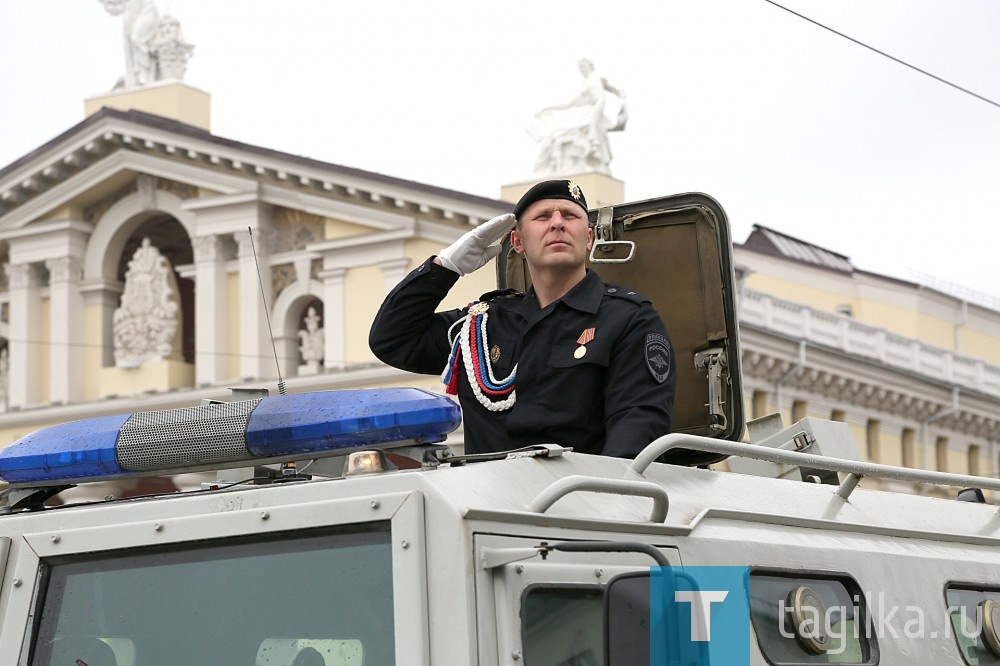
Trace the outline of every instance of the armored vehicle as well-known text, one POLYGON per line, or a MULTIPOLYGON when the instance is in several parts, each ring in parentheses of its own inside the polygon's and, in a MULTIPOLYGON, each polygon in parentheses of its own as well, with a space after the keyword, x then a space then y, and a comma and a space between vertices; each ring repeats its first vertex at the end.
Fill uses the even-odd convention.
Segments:
MULTIPOLYGON (((244 395, 180 409, 96 418, 37 431, 0 452, 0 478, 7 482, 0 526, 0 664, 42 666, 174 666, 181 664, 252 666, 615 666, 643 664, 791 664, 980 665, 1000 663, 1000 517, 981 492, 1000 489, 998 480, 869 464, 860 459, 845 424, 809 419, 785 427, 775 417, 745 425, 730 241, 724 211, 713 199, 693 193, 592 211, 597 238, 591 264, 608 281, 627 285, 652 297, 670 330, 679 367, 675 431, 655 440, 634 461, 580 454, 565 446, 543 445, 497 455, 455 456, 441 443, 461 422, 452 400, 414 389, 394 388, 281 395, 244 395), (48 506, 66 488, 145 475, 159 476, 219 468, 219 479, 196 491, 48 506), (858 488, 864 475, 963 488, 962 502, 858 488), (716 590, 700 573, 736 571, 736 587, 716 590)), ((513 256, 502 254, 497 268, 500 286, 526 286, 526 273, 513 256)))

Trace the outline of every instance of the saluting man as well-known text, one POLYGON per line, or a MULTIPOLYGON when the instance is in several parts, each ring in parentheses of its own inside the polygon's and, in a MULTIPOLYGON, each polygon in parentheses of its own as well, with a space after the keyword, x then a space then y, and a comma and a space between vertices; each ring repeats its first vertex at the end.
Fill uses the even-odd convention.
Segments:
POLYGON ((671 343, 661 319, 649 300, 630 289, 606 284, 584 265, 593 242, 584 193, 572 180, 552 180, 539 183, 525 193, 512 212, 485 222, 415 269, 387 296, 372 325, 369 341, 373 353, 385 363, 410 372, 441 375, 450 393, 457 393, 465 419, 465 453, 499 452, 539 443, 556 443, 581 452, 632 458, 653 440, 670 432, 675 380, 671 343), (510 232, 512 249, 524 255, 532 284, 525 294, 509 290, 488 293, 465 309, 434 312, 459 277, 481 268, 499 253, 503 238, 510 232))

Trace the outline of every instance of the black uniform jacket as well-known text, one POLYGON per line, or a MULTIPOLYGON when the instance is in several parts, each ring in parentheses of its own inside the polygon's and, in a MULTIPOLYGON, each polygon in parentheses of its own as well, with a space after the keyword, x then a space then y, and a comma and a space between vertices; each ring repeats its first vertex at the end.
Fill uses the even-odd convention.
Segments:
MULTIPOLYGON (((540 443, 556 443, 583 452, 633 458, 646 444, 670 431, 675 382, 673 355, 664 325, 649 300, 626 288, 605 284, 589 269, 585 278, 563 298, 540 310, 533 293, 492 292, 481 299, 490 303, 487 322, 487 355, 494 355, 493 369, 496 379, 507 377, 516 363, 516 403, 507 411, 493 412, 480 405, 472 391, 461 359, 459 363, 459 399, 465 420, 465 453, 497 452, 540 443), (580 335, 592 328, 593 336, 582 356, 578 352, 580 335)), ((466 309, 435 313, 435 309, 460 276, 428 260, 412 272, 387 296, 372 325, 368 343, 377 357, 389 365, 416 373, 441 374, 449 359, 448 327, 466 314, 466 309)))

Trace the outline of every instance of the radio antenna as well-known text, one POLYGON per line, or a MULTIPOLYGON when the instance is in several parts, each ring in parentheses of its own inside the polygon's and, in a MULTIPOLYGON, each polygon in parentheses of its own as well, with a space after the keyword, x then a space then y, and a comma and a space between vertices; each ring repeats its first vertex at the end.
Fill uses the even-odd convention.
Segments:
POLYGON ((281 376, 280 365, 278 359, 270 320, 268 307, 265 296, 260 269, 253 239, 252 232, 252 228, 248 226, 249 238, 257 272, 260 291, 270 339, 275 360, 278 377, 278 387, 279 395, 286 395, 286 390, 285 383, 281 376))

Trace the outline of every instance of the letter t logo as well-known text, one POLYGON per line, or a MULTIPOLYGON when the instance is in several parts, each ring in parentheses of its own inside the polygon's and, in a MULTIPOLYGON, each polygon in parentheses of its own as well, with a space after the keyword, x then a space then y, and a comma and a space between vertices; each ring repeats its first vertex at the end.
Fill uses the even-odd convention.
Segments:
POLYGON ((691 641, 706 642, 711 640, 710 615, 711 603, 724 601, 728 595, 728 591, 675 591, 675 602, 691 603, 691 641))

